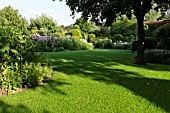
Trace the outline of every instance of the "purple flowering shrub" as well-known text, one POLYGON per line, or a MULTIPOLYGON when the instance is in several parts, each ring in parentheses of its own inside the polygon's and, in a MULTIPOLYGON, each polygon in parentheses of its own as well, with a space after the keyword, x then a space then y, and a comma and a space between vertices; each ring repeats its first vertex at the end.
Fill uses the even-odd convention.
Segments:
POLYGON ((64 50, 64 49, 69 50, 80 50, 93 49, 93 45, 90 44, 84 41, 79 40, 72 38, 73 39, 69 38, 65 37, 66 38, 61 38, 50 36, 41 36, 38 34, 34 34, 32 37, 32 41, 35 45, 34 50, 40 52, 52 52, 64 50))

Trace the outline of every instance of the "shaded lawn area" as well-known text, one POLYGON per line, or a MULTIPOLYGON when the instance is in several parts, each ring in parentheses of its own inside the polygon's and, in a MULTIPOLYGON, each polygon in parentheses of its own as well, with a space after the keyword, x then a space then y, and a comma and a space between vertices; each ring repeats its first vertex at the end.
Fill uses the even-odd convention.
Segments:
POLYGON ((0 97, 0 112, 8 113, 26 112, 49 113, 92 113, 152 113, 150 112, 159 113, 170 112, 170 65, 148 64, 145 66, 140 66, 133 64, 132 59, 134 55, 131 51, 119 50, 108 50, 94 49, 96 50, 82 51, 71 51, 52 53, 46 53, 49 57, 54 69, 54 74, 51 80, 47 82, 44 86, 39 86, 17 94, 4 97, 0 97))

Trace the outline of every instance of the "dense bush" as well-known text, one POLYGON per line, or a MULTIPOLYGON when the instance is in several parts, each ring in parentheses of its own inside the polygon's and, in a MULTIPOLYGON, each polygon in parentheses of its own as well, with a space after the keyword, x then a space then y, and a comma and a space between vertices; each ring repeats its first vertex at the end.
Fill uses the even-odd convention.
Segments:
POLYGON ((26 63, 22 64, 22 68, 16 61, 14 64, 9 65, 5 63, 4 63, 0 69, 1 70, 0 77, 0 89, 7 92, 11 92, 20 89, 18 88, 29 87, 34 86, 39 84, 40 83, 41 83, 44 78, 45 77, 49 74, 51 74, 48 67, 44 66, 43 65, 42 67, 40 63, 30 63, 24 62, 26 63))
POLYGON ((74 25, 74 29, 80 29, 79 25, 74 25))
POLYGON ((129 39, 129 41, 133 41, 134 40, 133 38, 137 36, 137 23, 135 17, 131 17, 133 18, 130 20, 125 16, 124 15, 122 16, 117 18, 115 22, 113 22, 112 26, 110 28, 110 32, 111 36, 114 36, 116 34, 120 34, 124 37, 128 37, 129 39))
POLYGON ((108 39, 104 39, 103 42, 103 48, 106 49, 112 49, 113 45, 112 40, 108 39))
MULTIPOLYGON (((76 20, 75 25, 78 25, 80 27, 81 31, 86 32, 84 33, 88 33, 90 31, 91 27, 90 26, 90 22, 88 22, 83 18, 79 18, 77 19, 76 20)), ((78 27, 78 29, 79 29, 79 28, 78 27)))
POLYGON ((157 39, 162 47, 163 48, 170 50, 170 23, 166 24, 163 26, 157 29, 159 30, 156 31, 156 35, 157 39))
POLYGON ((50 33, 50 36, 57 37, 61 38, 64 37, 64 34, 63 34, 59 32, 54 32, 56 33, 50 33))
POLYGON ((94 48, 103 48, 103 43, 102 39, 97 39, 94 43, 94 48))
POLYGON ((115 34, 111 39, 113 40, 111 41, 117 41, 115 42, 122 41, 123 40, 123 36, 120 34, 115 34))
POLYGON ((76 38, 81 38, 82 37, 81 32, 81 31, 78 25, 74 25, 74 29, 72 31, 72 36, 76 38))
POLYGON ((144 43, 145 49, 155 49, 157 47, 158 43, 156 39, 154 38, 147 38, 147 36, 144 43))
MULTIPOLYGON (((158 43, 156 39, 152 38, 146 38, 144 42, 144 45, 145 49, 155 49, 157 47, 158 43)), ((133 41, 131 49, 133 53, 134 52, 138 50, 138 41, 133 41)))
POLYGON ((94 42, 96 37, 94 33, 93 35, 92 33, 88 35, 88 40, 86 41, 90 42, 94 42))
POLYGON ((157 50, 149 50, 145 51, 145 61, 149 63, 159 63, 166 64, 170 64, 170 51, 166 50, 161 50, 157 49, 159 50, 155 49, 157 50))
POLYGON ((101 25, 100 29, 98 29, 93 32, 96 36, 97 37, 110 37, 110 31, 108 27, 102 26, 101 25))
POLYGON ((19 16, 18 10, 14 10, 11 6, 8 6, 6 7, 1 10, 0 11, 0 25, 1 29, 0 32, 0 36, 3 36, 4 34, 4 32, 9 32, 5 34, 12 35, 11 33, 13 33, 15 35, 14 33, 16 33, 15 31, 19 29, 21 34, 24 35, 28 35, 28 31, 27 26, 28 28, 28 24, 26 20, 27 19, 22 18, 20 14, 19 16), (1 30, 3 29, 2 28, 7 30, 5 31, 6 30, 1 30), (15 32, 12 32, 13 31, 15 32))
POLYGON ((0 14, 4 14, 0 16, 0 68, 0 89, 4 91, 10 92, 13 90, 17 90, 18 88, 34 86, 35 85, 42 81, 44 74, 47 67, 42 67, 40 61, 41 61, 37 55, 37 54, 33 52, 34 44, 33 46, 32 40, 31 40, 27 30, 27 22, 18 14, 17 10, 13 10, 13 8, 9 6, 7 7, 6 7, 0 11, 0 14))
POLYGON ((133 53, 134 52, 138 50, 138 41, 133 41, 131 49, 133 53))

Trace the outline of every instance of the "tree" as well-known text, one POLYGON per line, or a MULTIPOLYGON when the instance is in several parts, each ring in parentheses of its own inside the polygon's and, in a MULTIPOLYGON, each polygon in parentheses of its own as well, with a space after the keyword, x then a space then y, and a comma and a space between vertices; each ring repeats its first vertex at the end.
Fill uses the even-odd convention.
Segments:
POLYGON ((61 31, 61 29, 58 25, 57 27, 57 23, 52 19, 54 18, 47 16, 49 15, 42 14, 42 15, 36 18, 31 18, 30 21, 29 29, 32 30, 30 29, 45 31, 46 32, 51 31, 49 32, 55 33, 56 31, 59 32, 61 31))
POLYGON ((161 11, 159 10, 157 11, 153 9, 158 6, 156 5, 158 4, 153 4, 152 9, 145 15, 144 20, 147 21, 156 21, 161 15, 161 11))
POLYGON ((100 29, 94 31, 94 34, 98 37, 110 37, 110 29, 108 27, 104 26, 100 26, 100 29))
MULTIPOLYGON (((17 30, 20 30, 18 31, 22 32, 23 35, 28 35, 28 26, 27 26, 28 24, 25 18, 21 18, 23 17, 19 14, 18 10, 13 9, 10 5, 5 7, 1 10, 0 11, 0 23, 1 21, 0 26, 1 27, 3 28, 10 27, 12 28, 13 26, 13 30, 9 31, 11 30, 8 30, 9 33, 8 34, 12 33, 17 30), (4 24, 3 22, 4 20, 4 24)), ((0 30, 0 34, 1 36, 1 32, 4 30, 0 30)), ((5 32, 7 32, 6 30, 5 32)))
MULTIPOLYGON (((72 14, 73 16, 75 12, 82 12, 82 16, 87 20, 90 17, 91 20, 97 22, 95 23, 99 23, 104 20, 106 21, 106 25, 109 25, 114 22, 117 15, 120 15, 125 14, 130 18, 133 13, 136 16, 138 28, 138 45, 137 58, 136 63, 139 64, 145 64, 144 57, 144 40, 145 34, 143 26, 144 26, 144 22, 143 24, 145 14, 149 12, 152 8, 153 2, 158 4, 157 5, 156 10, 161 9, 161 11, 164 11, 168 9, 170 5, 170 0, 67 0, 66 3, 70 8, 72 12, 72 14)), ((54 1, 56 0, 52 0, 54 1)), ((63 0, 59 0, 61 1, 63 0)))
POLYGON ((81 17, 81 18, 76 19, 75 25, 78 25, 80 27, 81 31, 88 33, 90 30, 90 22, 88 22, 85 20, 83 20, 85 19, 81 17))
POLYGON ((137 36, 137 32, 135 31, 137 31, 137 27, 136 23, 137 25, 136 18, 133 16, 130 21, 127 17, 128 16, 122 15, 121 17, 117 18, 115 22, 114 21, 110 28, 110 32, 111 36, 114 36, 116 34, 120 34, 124 36, 125 37, 135 37, 137 36))

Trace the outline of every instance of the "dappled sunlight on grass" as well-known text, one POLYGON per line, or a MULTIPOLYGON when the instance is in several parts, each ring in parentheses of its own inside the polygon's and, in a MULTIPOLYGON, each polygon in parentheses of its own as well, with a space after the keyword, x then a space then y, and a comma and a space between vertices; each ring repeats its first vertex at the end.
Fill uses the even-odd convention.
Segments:
POLYGON ((105 50, 95 49, 97 50, 85 51, 71 51, 52 53, 47 53, 50 59, 51 64, 53 65, 54 73, 53 77, 49 81, 43 85, 35 87, 21 93, 0 98, 0 112, 13 112, 15 113, 22 112, 53 113, 111 113, 109 112, 116 113, 163 113, 170 112, 170 72, 169 66, 165 65, 157 65, 149 64, 145 66, 141 66, 135 65, 131 60, 134 54, 130 51, 116 50, 105 50))
POLYGON ((71 59, 75 61, 73 62, 66 62, 58 61, 57 59, 60 59, 60 55, 64 55, 64 53, 60 53, 57 58, 53 62, 54 66, 54 70, 64 73, 68 75, 81 75, 81 77, 90 78, 95 81, 107 83, 120 85, 132 91, 135 95, 139 95, 142 97, 159 106, 165 110, 170 112, 170 107, 168 103, 169 101, 170 103, 170 80, 170 76, 169 67, 165 65, 160 65, 156 64, 156 65, 149 64, 145 66, 139 66, 134 64, 130 61, 132 54, 132 53, 125 51, 120 51, 125 53, 121 53, 118 49, 119 54, 118 55, 113 52, 116 52, 112 50, 106 51, 109 53, 105 54, 104 55, 105 50, 103 51, 94 50, 94 53, 89 53, 91 52, 87 51, 85 56, 83 52, 82 53, 78 53, 74 56, 71 56, 74 54, 72 54, 68 57, 63 56, 61 57, 66 59, 64 60, 69 60, 71 59), (74 57, 79 56, 79 58, 83 58, 78 60, 74 57), (164 68, 166 70, 163 70, 163 66, 164 68), (99 52, 100 53, 95 53, 95 52, 99 52), (126 56, 123 55, 125 54, 126 56))

